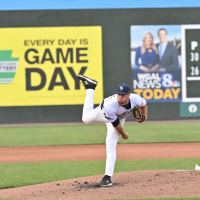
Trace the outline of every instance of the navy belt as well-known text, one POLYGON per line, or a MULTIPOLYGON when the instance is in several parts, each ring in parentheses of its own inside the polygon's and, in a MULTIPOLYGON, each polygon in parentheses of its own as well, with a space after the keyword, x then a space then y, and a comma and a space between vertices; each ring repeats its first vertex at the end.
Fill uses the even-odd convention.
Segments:
POLYGON ((101 109, 103 109, 104 105, 104 100, 103 100, 100 106, 101 106, 101 109))

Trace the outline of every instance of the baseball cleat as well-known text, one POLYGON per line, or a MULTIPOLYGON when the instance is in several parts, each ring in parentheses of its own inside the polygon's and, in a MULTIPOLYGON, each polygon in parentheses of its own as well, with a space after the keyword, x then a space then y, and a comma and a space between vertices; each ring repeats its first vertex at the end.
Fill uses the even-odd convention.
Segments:
POLYGON ((106 177, 102 177, 104 178, 98 183, 97 182, 97 186, 108 187, 113 185, 110 178, 106 177))
POLYGON ((95 90, 96 87, 98 83, 97 81, 89 78, 80 74, 76 76, 78 77, 77 78, 81 80, 86 90, 87 89, 91 89, 95 90))

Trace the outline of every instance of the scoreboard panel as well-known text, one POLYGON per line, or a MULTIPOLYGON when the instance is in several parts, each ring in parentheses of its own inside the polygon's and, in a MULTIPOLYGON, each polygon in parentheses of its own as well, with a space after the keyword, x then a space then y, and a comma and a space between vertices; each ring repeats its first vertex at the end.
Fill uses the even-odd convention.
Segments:
POLYGON ((185 102, 200 102, 200 25, 182 25, 181 28, 182 28, 181 33, 182 31, 182 101, 185 102))

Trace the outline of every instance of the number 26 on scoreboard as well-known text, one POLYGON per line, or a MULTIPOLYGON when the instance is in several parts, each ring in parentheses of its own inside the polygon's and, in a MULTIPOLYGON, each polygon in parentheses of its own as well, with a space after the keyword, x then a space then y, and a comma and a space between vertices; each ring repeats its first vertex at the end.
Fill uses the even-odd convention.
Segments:
POLYGON ((198 76, 199 74, 199 67, 197 66, 193 67, 195 66, 191 66, 191 76, 198 76))

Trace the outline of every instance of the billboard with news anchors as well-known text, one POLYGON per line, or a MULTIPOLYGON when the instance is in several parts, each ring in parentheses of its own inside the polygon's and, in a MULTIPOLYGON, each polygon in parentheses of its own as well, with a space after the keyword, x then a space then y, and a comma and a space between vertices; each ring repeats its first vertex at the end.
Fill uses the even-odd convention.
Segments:
POLYGON ((144 97, 148 102, 178 102, 182 101, 181 82, 181 25, 145 25, 139 26, 133 25, 130 27, 131 43, 131 64, 133 84, 133 92, 139 95, 144 97))

